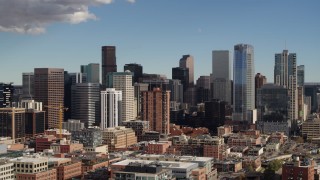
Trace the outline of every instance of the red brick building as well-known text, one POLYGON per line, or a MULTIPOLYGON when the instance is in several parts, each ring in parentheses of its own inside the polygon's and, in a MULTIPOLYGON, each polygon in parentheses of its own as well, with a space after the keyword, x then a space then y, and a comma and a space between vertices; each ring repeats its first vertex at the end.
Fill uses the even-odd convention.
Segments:
POLYGON ((70 179, 76 177, 78 177, 82 175, 81 170, 81 162, 69 162, 66 164, 62 164, 56 167, 57 173, 57 180, 63 180, 70 179))
POLYGON ((37 180, 56 180, 57 178, 57 176, 56 169, 49 169, 49 170, 36 173, 29 173, 31 174, 23 173, 17 173, 16 176, 16 180, 30 180, 28 179, 37 180))
POLYGON ((295 162, 291 162, 285 163, 282 167, 282 180, 286 180, 290 179, 295 180, 301 180, 299 179, 306 180, 314 180, 314 176, 315 172, 314 168, 315 162, 313 161, 308 162, 310 163, 305 164, 300 161, 293 161, 295 162))

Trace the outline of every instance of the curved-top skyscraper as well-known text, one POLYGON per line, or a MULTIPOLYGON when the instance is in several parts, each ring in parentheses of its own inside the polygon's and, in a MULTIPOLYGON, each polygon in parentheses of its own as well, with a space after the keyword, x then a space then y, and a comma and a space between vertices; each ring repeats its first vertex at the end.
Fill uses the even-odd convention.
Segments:
POLYGON ((253 46, 246 44, 239 44, 234 46, 234 52, 233 75, 233 83, 234 87, 233 92, 233 120, 248 121, 252 119, 249 115, 251 111, 255 109, 255 104, 254 73, 254 50, 253 46))

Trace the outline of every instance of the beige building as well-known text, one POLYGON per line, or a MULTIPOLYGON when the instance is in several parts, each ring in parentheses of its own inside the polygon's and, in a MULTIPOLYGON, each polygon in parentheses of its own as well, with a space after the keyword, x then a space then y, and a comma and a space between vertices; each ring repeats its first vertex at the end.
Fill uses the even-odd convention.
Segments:
POLYGON ((304 123, 303 121, 302 128, 302 135, 307 137, 307 139, 319 138, 320 136, 320 119, 316 118, 314 119, 305 121, 304 123))
POLYGON ((32 156, 28 156, 15 158, 10 160, 10 161, 14 163, 15 174, 16 173, 20 173, 24 174, 27 173, 32 174, 41 172, 46 171, 48 171, 48 158, 42 157, 39 155, 36 155, 32 156))
POLYGON ((99 145, 101 146, 89 147, 84 147, 84 150, 87 152, 95 152, 105 154, 109 153, 108 152, 108 145, 99 145))
POLYGON ((129 128, 126 128, 122 126, 120 126, 113 128, 109 128, 105 129, 102 133, 102 138, 104 142, 104 144, 108 145, 108 150, 111 152, 118 148, 125 148, 129 146, 137 143, 137 138, 133 129, 129 128))
POLYGON ((3 180, 13 180, 14 178, 14 164, 11 162, 6 161, 8 160, 4 160, 2 161, 1 159, 0 164, 0 179, 3 180))
POLYGON ((142 120, 149 121, 150 130, 152 131, 156 131, 162 134, 169 134, 170 124, 170 91, 163 91, 159 88, 154 88, 153 91, 146 91, 142 92, 142 101, 141 99, 142 107, 142 120))

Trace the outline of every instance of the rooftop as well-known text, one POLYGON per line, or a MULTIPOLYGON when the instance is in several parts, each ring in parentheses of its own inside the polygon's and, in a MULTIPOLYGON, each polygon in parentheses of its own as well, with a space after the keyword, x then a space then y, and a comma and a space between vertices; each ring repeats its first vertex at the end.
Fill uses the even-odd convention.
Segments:
POLYGON ((130 163, 139 163, 144 164, 159 163, 164 168, 184 169, 185 169, 195 165, 198 166, 196 163, 181 162, 167 161, 159 161, 141 160, 137 160, 127 159, 122 161, 113 164, 113 165, 117 165, 126 166, 130 163))

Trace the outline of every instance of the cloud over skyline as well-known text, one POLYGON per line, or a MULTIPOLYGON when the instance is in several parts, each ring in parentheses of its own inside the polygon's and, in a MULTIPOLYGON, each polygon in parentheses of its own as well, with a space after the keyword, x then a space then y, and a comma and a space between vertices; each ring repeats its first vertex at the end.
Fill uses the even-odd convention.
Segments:
POLYGON ((27 34, 40 34, 45 32, 47 25, 60 22, 65 23, 76 24, 90 20, 96 20, 97 18, 94 14, 89 11, 89 6, 97 6, 102 5, 109 4, 113 2, 113 0, 0 0, 0 31, 5 32, 9 32, 27 34))

